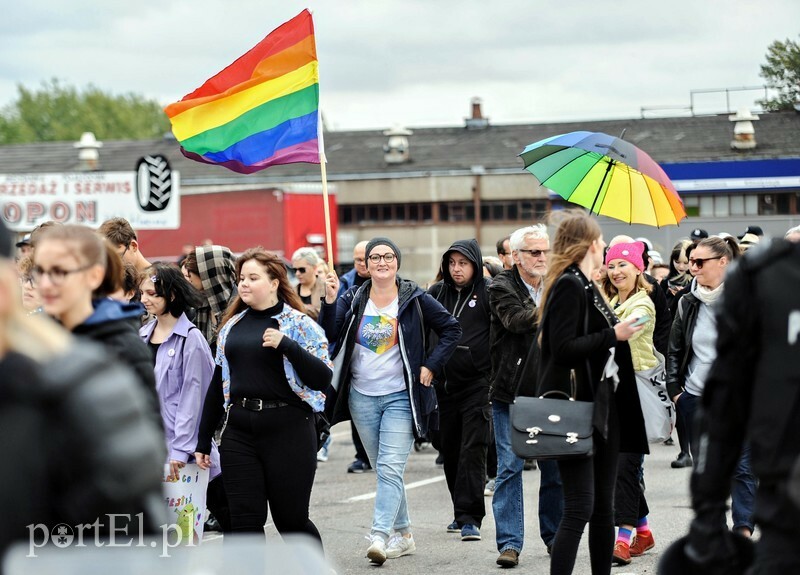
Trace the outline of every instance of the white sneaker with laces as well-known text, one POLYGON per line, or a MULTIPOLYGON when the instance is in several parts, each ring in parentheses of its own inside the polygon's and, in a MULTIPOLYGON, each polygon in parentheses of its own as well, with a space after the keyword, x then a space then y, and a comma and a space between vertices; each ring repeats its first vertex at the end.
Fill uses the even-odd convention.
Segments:
POLYGON ((371 543, 367 550, 366 557, 374 564, 381 565, 387 560, 386 547, 386 543, 382 535, 372 534, 366 537, 371 543))
POLYGON ((390 559, 412 554, 416 551, 416 546, 412 535, 408 538, 399 533, 395 533, 390 539, 386 548, 386 557, 390 559))

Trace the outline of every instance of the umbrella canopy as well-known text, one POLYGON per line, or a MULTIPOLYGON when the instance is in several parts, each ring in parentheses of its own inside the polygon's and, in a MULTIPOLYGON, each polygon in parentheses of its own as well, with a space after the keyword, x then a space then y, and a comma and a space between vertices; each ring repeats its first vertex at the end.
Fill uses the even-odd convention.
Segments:
POLYGON ((567 201, 587 208, 592 212, 627 222, 656 226, 678 224, 686 215, 683 203, 670 180, 661 167, 644 152, 629 142, 603 133, 578 131, 552 137, 528 145, 520 155, 524 162, 526 170, 533 174, 543 186, 554 191, 567 201))

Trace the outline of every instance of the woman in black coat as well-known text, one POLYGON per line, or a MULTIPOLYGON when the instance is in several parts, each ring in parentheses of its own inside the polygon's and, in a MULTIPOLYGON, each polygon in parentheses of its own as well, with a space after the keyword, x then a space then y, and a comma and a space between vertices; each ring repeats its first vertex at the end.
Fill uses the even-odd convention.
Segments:
POLYGON ((570 392, 571 373, 575 376, 577 400, 594 402, 593 426, 594 454, 588 458, 558 462, 563 485, 564 511, 552 549, 551 574, 571 574, 585 524, 590 523, 589 540, 591 566, 593 575, 610 573, 614 540, 614 518, 613 499, 619 451, 649 453, 629 347, 625 341, 642 328, 633 326, 634 318, 620 323, 600 292, 590 279, 602 264, 605 246, 600 227, 594 219, 583 212, 567 212, 556 230, 541 306, 541 355, 539 393, 555 390, 570 392), (619 368, 616 389, 614 379, 602 377, 610 357, 619 368))

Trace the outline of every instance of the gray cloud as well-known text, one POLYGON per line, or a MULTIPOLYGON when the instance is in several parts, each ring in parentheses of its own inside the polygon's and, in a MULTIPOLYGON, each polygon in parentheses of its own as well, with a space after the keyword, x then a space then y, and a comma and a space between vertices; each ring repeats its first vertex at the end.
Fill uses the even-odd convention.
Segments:
MULTIPOLYGON (((331 124, 340 128, 385 127, 397 122, 409 125, 459 124, 469 111, 469 97, 480 96, 492 121, 510 122, 636 116, 641 106, 688 105, 689 90, 761 84, 758 73, 768 45, 775 39, 797 38, 800 4, 794 0, 778 0, 752 5, 717 1, 678 0, 660 5, 622 0, 601 5, 583 0, 556 3, 542 0, 508 0, 493 2, 472 0, 340 1, 308 0, 314 13, 320 62, 323 111, 331 124)), ((81 0, 69 3, 68 14, 62 1, 40 0, 17 8, 0 23, 0 107, 14 99, 18 82, 33 88, 53 76, 80 87, 90 83, 116 93, 134 91, 168 104, 194 89, 303 7, 299 4, 245 0, 229 3, 208 0, 128 3, 81 0)))

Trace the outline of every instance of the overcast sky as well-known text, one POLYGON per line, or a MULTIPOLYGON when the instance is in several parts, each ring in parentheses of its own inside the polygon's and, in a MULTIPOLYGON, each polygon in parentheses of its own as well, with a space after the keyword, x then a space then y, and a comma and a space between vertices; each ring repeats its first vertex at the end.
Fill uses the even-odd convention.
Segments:
MULTIPOLYGON (((314 15, 321 80, 322 112, 332 129, 386 128, 396 124, 407 126, 459 125, 470 112, 470 98, 482 97, 484 114, 495 124, 640 117, 640 107, 689 106, 691 90, 760 86, 764 83, 759 74, 769 44, 778 39, 800 40, 800 0, 764 0, 760 2, 701 0, 639 1, 467 0, 336 0, 297 2, 286 0, 173 0, 126 2, 112 0, 35 0, 17 4, 0 18, 0 108, 16 99, 18 83, 33 89, 52 77, 79 88, 92 84, 113 94, 136 92, 165 104, 180 99, 256 44, 273 29, 308 6, 314 15)), ((694 104, 699 112, 725 112, 725 93, 698 95, 694 104)), ((731 95, 732 108, 754 103, 764 93, 748 92, 731 95)))

